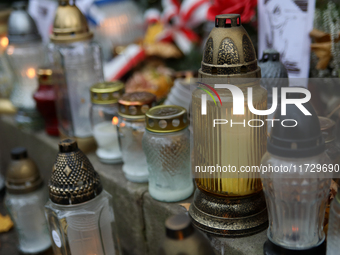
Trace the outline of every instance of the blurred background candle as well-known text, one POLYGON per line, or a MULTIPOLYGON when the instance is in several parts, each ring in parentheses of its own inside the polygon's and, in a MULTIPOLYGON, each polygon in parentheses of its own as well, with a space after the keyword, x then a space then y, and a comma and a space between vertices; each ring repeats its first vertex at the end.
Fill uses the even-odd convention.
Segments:
POLYGON ((33 93, 38 89, 37 69, 44 64, 46 51, 34 21, 27 12, 25 2, 16 2, 13 6, 14 10, 12 11, 8 21, 8 45, 6 52, 10 64, 15 76, 14 87, 11 96, 11 100, 13 104, 18 110, 16 118, 17 124, 22 128, 28 130, 37 130, 43 128, 43 122, 39 114, 36 109, 36 104, 33 98, 33 93))
POLYGON ((92 40, 93 34, 89 29, 86 18, 75 4, 75 0, 71 5, 69 0, 63 0, 59 2, 54 21, 52 33, 50 38, 52 43, 49 46, 49 57, 54 68, 60 77, 58 87, 57 106, 59 125, 59 131, 63 137, 75 137, 79 143, 80 147, 89 150, 94 147, 95 143, 93 138, 89 112, 91 105, 89 90, 93 84, 103 81, 103 74, 101 52, 100 46, 92 40))
POLYGON ((46 67, 44 68, 38 68, 38 75, 39 85, 38 90, 34 93, 33 97, 36 102, 37 108, 40 113, 44 119, 45 123, 45 129, 46 133, 52 136, 58 136, 59 134, 58 127, 58 123, 56 109, 56 92, 55 94, 56 87, 55 76, 53 73, 52 69, 46 67))
POLYGON ((47 230, 47 226, 46 219, 44 215, 44 205, 48 199, 47 189, 43 188, 43 183, 36 165, 28 156, 25 148, 18 147, 11 150, 11 154, 12 160, 8 168, 6 178, 6 192, 5 203, 8 210, 15 225, 18 236, 19 243, 18 247, 21 252, 25 254, 34 254, 45 251, 52 245, 47 230))
POLYGON ((90 90, 92 104, 90 114, 91 122, 94 136, 98 146, 96 153, 100 160, 104 163, 119 163, 122 161, 118 138, 117 126, 118 122, 118 99, 124 90, 124 83, 117 81, 115 82, 111 82, 99 83, 92 86, 90 90))

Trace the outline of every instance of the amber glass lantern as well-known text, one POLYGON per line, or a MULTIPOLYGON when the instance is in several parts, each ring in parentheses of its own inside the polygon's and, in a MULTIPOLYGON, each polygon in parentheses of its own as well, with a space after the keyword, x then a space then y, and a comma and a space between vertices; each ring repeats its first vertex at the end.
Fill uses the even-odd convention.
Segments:
POLYGON ((201 68, 199 72, 199 87, 192 93, 193 139, 193 162, 192 167, 198 189, 196 191, 194 201, 190 208, 190 214, 196 226, 210 233, 226 236, 243 236, 253 234, 263 230, 267 227, 267 217, 266 206, 259 173, 233 172, 232 169, 239 169, 243 166, 259 166, 266 149, 266 132, 267 128, 265 124, 260 127, 252 127, 246 123, 253 119, 258 119, 265 123, 265 116, 258 116, 250 112, 247 102, 248 88, 252 89, 254 108, 258 110, 266 110, 267 104, 267 91, 260 86, 261 71, 257 64, 255 50, 247 33, 241 24, 240 14, 216 15, 215 26, 209 36, 206 44, 201 68), (222 87, 226 84, 231 84, 244 93, 244 115, 236 115, 232 105, 234 100, 232 91, 222 87), (221 105, 216 106, 213 98, 206 95, 208 90, 215 90, 222 100, 221 105), (221 119, 228 120, 228 124, 213 126, 214 119, 221 119), (215 168, 215 173, 202 170, 210 166, 224 168, 225 172, 215 168), (205 107, 201 106, 205 98, 205 107), (201 171, 197 172, 197 166, 201 171))

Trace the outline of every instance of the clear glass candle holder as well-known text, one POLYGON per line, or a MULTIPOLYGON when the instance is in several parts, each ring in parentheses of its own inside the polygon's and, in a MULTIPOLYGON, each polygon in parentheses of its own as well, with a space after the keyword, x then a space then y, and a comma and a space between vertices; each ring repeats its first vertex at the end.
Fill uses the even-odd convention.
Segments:
POLYGON ((340 248, 340 241, 339 243, 340 237, 340 193, 338 189, 338 192, 335 198, 331 204, 330 210, 330 214, 329 223, 327 238, 327 255, 335 255, 339 254, 340 248))
POLYGON ((187 198, 192 194, 194 187, 191 175, 190 162, 190 133, 188 129, 189 123, 185 108, 177 106, 157 106, 149 110, 146 114, 146 130, 143 137, 143 149, 147 159, 149 175, 149 192, 152 197, 157 200, 167 202, 174 202, 183 200, 187 198))
POLYGON ((117 128, 118 120, 118 98, 123 92, 124 88, 124 84, 120 82, 109 82, 105 83, 99 83, 92 86, 90 90, 92 105, 90 111, 90 117, 92 126, 93 134, 98 146, 96 153, 98 157, 103 163, 112 164, 122 162, 122 157, 119 145, 117 128))
POLYGON ((94 254, 98 255, 113 254, 113 255, 118 254, 118 247, 115 246, 115 235, 113 231, 114 218, 112 208, 111 197, 107 192, 103 190, 100 195, 89 201, 80 204, 64 206, 48 201, 45 207, 46 212, 46 216, 49 222, 51 240, 54 242, 53 248, 55 254, 69 255, 70 254, 94 254))
POLYGON ((51 246, 51 242, 48 231, 46 220, 44 213, 44 206, 48 198, 48 193, 45 188, 41 188, 33 192, 26 194, 13 194, 7 193, 5 199, 5 203, 13 221, 18 234, 19 244, 18 248, 22 253, 29 254, 37 253, 45 251, 51 246))
POLYGON ((322 243, 325 239, 325 235, 323 231, 323 225, 324 215, 327 204, 327 197, 330 187, 331 179, 327 178, 327 173, 318 173, 318 179, 312 176, 316 174, 310 171, 311 168, 306 167, 305 163, 318 165, 331 164, 330 160, 326 153, 311 157, 305 158, 286 158, 277 156, 267 152, 262 159, 262 165, 275 167, 278 166, 288 167, 292 166, 303 166, 301 174, 299 168, 296 173, 276 172, 267 172, 262 179, 267 204, 269 221, 268 238, 274 243, 286 248, 299 250, 316 246, 322 243))
POLYGON ((89 112, 91 105, 89 90, 93 84, 104 81, 103 72, 101 50, 100 46, 92 40, 93 34, 89 29, 86 18, 75 4, 75 1, 59 1, 59 6, 56 12, 51 37, 50 35, 51 42, 49 45, 49 58, 54 67, 53 71, 60 76, 58 82, 57 105, 59 128, 62 136, 67 137, 74 137, 85 140, 92 137, 92 132, 89 112))
POLYGON ((37 167, 35 163, 28 157, 26 149, 21 147, 12 149, 11 154, 12 159, 8 167, 6 175, 6 189, 5 204, 14 224, 18 237, 18 249, 25 254, 36 254, 45 251, 52 245, 48 234, 47 223, 44 213, 44 205, 48 199, 48 193, 44 186, 37 167))
POLYGON ((126 178, 130 181, 135 182, 148 182, 148 171, 146 157, 143 151, 142 144, 142 140, 145 130, 145 113, 156 103, 156 96, 147 92, 136 92, 134 93, 127 93, 122 96, 119 101, 119 122, 118 126, 119 138, 122 153, 122 157, 124 162, 122 169, 126 178))

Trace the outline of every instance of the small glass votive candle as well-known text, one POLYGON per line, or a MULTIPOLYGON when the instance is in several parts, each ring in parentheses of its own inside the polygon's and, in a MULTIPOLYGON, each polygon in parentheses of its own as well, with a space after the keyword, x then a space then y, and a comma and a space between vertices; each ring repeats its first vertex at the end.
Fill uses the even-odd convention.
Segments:
POLYGON ((109 164, 121 163, 122 161, 118 138, 117 126, 118 122, 118 98, 123 94, 124 88, 124 83, 117 81, 113 82, 97 83, 90 88, 91 98, 92 105, 90 109, 90 116, 93 134, 98 146, 96 154, 101 162, 109 164))
POLYGON ((147 92, 135 92, 124 94, 119 101, 119 115, 120 117, 118 127, 119 137, 123 161, 124 161, 123 170, 125 176, 129 181, 142 183, 148 181, 148 172, 146 158, 142 148, 142 140, 145 129, 145 113, 156 104, 156 96, 147 92))
POLYGON ((190 164, 190 133, 188 129, 189 123, 187 116, 187 112, 185 108, 178 106, 168 106, 162 105, 151 108, 146 114, 146 131, 143 137, 143 149, 147 159, 149 175, 149 192, 152 197, 157 200, 167 202, 174 202, 183 200, 187 198, 192 194, 194 187, 191 175, 190 164))

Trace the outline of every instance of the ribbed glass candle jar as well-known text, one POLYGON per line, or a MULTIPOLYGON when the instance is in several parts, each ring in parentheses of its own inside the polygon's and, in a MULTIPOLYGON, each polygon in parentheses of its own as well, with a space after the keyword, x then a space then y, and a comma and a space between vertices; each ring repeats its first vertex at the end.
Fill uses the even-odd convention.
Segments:
POLYGON ((194 188, 190 168, 190 133, 188 129, 189 122, 185 108, 178 106, 157 106, 150 109, 146 114, 146 130, 144 134, 142 142, 148 165, 149 177, 149 193, 155 199, 167 202, 176 202, 188 198, 192 193, 194 188))
POLYGON ((119 101, 119 121, 118 128, 120 144, 122 153, 122 157, 124 162, 123 169, 125 176, 129 181, 136 182, 148 182, 148 171, 146 159, 142 146, 142 140, 145 130, 145 113, 156 104, 156 98, 153 94, 145 92, 136 92, 134 93, 127 93, 122 96, 119 101))

